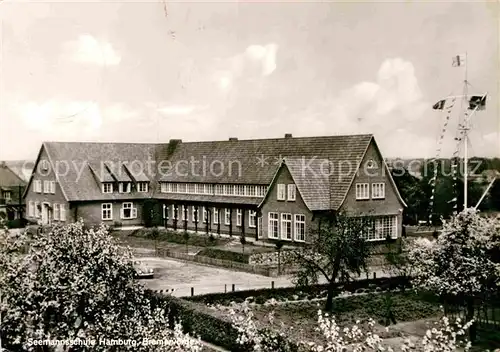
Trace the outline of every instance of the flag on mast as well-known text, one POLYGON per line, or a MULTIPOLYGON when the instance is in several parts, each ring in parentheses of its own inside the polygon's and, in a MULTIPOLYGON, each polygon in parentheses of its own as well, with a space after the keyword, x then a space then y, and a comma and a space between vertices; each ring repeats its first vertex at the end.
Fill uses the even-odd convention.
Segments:
POLYGON ((471 96, 469 100, 469 105, 468 109, 471 110, 477 109, 478 110, 485 110, 486 104, 486 95, 482 95, 484 96, 471 96))
POLYGON ((464 54, 460 54, 455 56, 452 58, 452 66, 454 67, 458 67, 465 66, 466 60, 466 55, 464 54))
POLYGON ((446 99, 444 99, 437 102, 437 103, 433 105, 433 109, 436 110, 443 110, 446 102, 446 99))

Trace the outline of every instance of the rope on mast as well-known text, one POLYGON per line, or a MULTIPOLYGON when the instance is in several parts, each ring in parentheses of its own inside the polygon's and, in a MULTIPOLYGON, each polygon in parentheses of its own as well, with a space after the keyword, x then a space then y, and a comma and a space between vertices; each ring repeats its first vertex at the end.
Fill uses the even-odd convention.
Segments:
POLYGON ((437 159, 438 161, 442 150, 442 145, 444 138, 445 132, 446 134, 447 129, 456 99, 454 96, 451 100, 449 105, 445 107, 446 113, 445 121, 444 121, 437 144, 435 158, 431 159, 433 163, 434 168, 432 177, 430 181, 431 187, 431 195, 429 205, 430 210, 429 211, 429 223, 432 224, 433 217, 434 203, 436 184, 438 170, 437 159))

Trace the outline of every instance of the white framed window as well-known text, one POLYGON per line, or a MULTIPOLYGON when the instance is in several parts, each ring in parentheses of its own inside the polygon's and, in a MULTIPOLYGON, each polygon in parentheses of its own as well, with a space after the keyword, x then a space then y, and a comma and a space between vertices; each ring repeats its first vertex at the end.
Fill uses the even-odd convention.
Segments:
POLYGON ((29 201, 28 204, 28 216, 30 217, 34 217, 35 215, 35 205, 33 201, 29 201))
POLYGON ((66 221, 66 205, 64 204, 60 204, 60 221, 66 221))
POLYGON ((359 200, 369 199, 370 196, 369 183, 357 183, 356 186, 356 199, 359 200))
POLYGON ((277 184, 277 200, 286 200, 286 191, 285 184, 277 184))
POLYGON ((212 184, 204 184, 204 193, 207 194, 214 194, 214 193, 213 190, 214 192, 213 186, 212 184))
POLYGON ((196 193, 196 184, 192 183, 188 183, 187 186, 187 193, 192 193, 192 194, 196 193))
POLYGON ((206 207, 203 207, 203 223, 207 223, 208 217, 208 215, 206 207))
POLYGON ((213 210, 213 222, 214 224, 218 224, 219 220, 219 209, 214 207, 213 210))
POLYGON ((42 193, 42 181, 40 180, 34 180, 34 184, 33 185, 35 194, 36 193, 42 193))
POLYGON ((251 228, 255 228, 256 226, 256 211, 249 210, 249 227, 251 228))
POLYGON ((256 187, 255 185, 251 185, 247 186, 247 195, 251 197, 255 197, 257 192, 256 187))
POLYGON ((182 221, 186 221, 184 220, 188 219, 188 215, 186 218, 186 214, 187 208, 185 205, 182 205, 181 208, 181 217, 182 221))
POLYGON ((60 216, 60 205, 56 203, 54 203, 53 208, 54 209, 53 212, 53 216, 54 220, 59 220, 60 216))
POLYGON ((121 214, 121 218, 124 219, 133 219, 137 218, 137 210, 134 206, 132 202, 124 202, 123 204, 122 202, 121 214))
POLYGON ((40 218, 41 216, 41 211, 40 206, 41 208, 40 202, 35 202, 35 216, 36 218, 40 218))
POLYGON ((306 241, 305 240, 305 215, 301 214, 295 214, 295 222, 294 226, 295 230, 295 241, 302 242, 306 241))
POLYGON ((172 205, 172 210, 173 218, 174 220, 178 220, 178 206, 174 205, 172 205))
POLYGON ((292 240, 292 214, 286 213, 282 213, 281 216, 281 239, 286 240, 292 240))
POLYGON ((393 239, 397 238, 398 231, 397 224, 397 216, 396 215, 392 216, 388 216, 378 217, 373 220, 372 227, 368 230, 365 236, 366 241, 382 241, 388 238, 392 238, 393 239))
POLYGON ((163 207, 163 218, 168 220, 169 218, 169 213, 168 208, 169 208, 168 206, 164 204, 163 207))
POLYGON ((231 217, 231 212, 229 208, 226 208, 225 211, 225 225, 230 225, 231 219, 230 221, 231 217))
POLYGON ((102 192, 105 193, 113 193, 113 184, 111 183, 103 183, 102 186, 102 192))
POLYGON ((199 221, 199 217, 198 208, 197 206, 191 206, 192 219, 192 223, 193 222, 199 221))
POLYGON ((43 193, 47 194, 51 193, 50 186, 50 181, 48 180, 44 180, 43 183, 43 193))
POLYGON ((161 183, 160 184, 160 192, 162 193, 166 193, 168 192, 167 188, 168 184, 164 182, 163 182, 161 183))
POLYGON ((112 204, 110 203, 104 203, 102 204, 101 205, 101 219, 104 220, 112 220, 113 216, 112 208, 112 204))
POLYGON ((119 185, 119 192, 122 193, 130 193, 131 191, 131 183, 129 182, 120 182, 119 185))
POLYGON ((236 226, 242 226, 242 209, 237 209, 236 214, 236 226))
POLYGON ((49 165, 48 160, 44 159, 45 160, 41 160, 41 169, 43 170, 47 170, 49 169, 49 165))
POLYGON ((51 182, 50 180, 50 193, 55 194, 56 192, 56 186, 55 188, 56 183, 53 179, 51 182))
POLYGON ((264 197, 267 191, 267 186, 257 186, 257 196, 260 197, 264 197))
POLYGON ((215 187, 215 194, 218 195, 223 195, 224 193, 224 185, 220 184, 216 184, 215 187))
POLYGON ((296 188, 295 184, 288 184, 287 186, 288 190, 287 188, 288 201, 295 201, 296 199, 296 188))
POLYGON ((234 194, 234 185, 228 184, 224 186, 224 193, 225 195, 229 195, 230 196, 234 194))
POLYGON ((144 193, 148 192, 148 182, 138 182, 138 192, 144 193))
POLYGON ((279 237, 279 218, 278 213, 270 212, 268 214, 268 237, 271 238, 278 239, 279 237))
POLYGON ((245 185, 235 185, 234 195, 240 196, 244 196, 245 194, 245 185))
POLYGON ((372 183, 372 199, 384 199, 385 197, 385 183, 372 183))
POLYGON ((12 199, 11 194, 11 192, 9 191, 5 191, 4 193, 4 197, 6 201, 10 201, 12 199))

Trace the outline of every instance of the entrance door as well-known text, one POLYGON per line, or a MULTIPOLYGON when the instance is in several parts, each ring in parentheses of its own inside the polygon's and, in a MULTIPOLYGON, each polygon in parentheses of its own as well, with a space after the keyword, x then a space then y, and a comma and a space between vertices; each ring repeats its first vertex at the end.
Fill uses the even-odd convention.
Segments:
POLYGON ((44 225, 48 225, 50 220, 50 210, 47 204, 43 204, 42 207, 42 224, 44 225))

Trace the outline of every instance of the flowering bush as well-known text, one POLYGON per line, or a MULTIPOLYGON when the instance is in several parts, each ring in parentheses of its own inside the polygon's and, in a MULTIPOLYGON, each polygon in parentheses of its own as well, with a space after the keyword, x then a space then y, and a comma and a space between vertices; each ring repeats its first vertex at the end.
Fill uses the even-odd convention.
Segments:
MULTIPOLYGON (((31 235, 26 232, 18 234, 0 230, 1 339, 4 346, 13 350, 33 351, 37 348, 31 341, 38 340, 66 341, 79 339, 89 341, 136 341, 128 345, 120 346, 120 350, 147 351, 200 351, 200 342, 182 333, 179 323, 171 331, 163 309, 154 309, 143 288, 134 278, 134 269, 130 261, 132 254, 119 248, 108 234, 108 229, 103 226, 93 229, 86 229, 82 221, 73 224, 51 228, 47 233, 38 233, 31 235), (139 344, 144 340, 161 341, 162 345, 139 344)), ((89 349, 95 351, 109 351, 109 345, 99 343, 89 349)), ((71 351, 90 350, 85 346, 72 346, 71 351)))
POLYGON ((421 239, 415 242, 415 246, 410 253, 410 259, 414 267, 414 283, 419 286, 434 291, 439 294, 471 296, 483 293, 498 286, 500 265, 493 254, 500 247, 500 224, 498 220, 481 217, 474 209, 467 209, 448 221, 444 221, 442 234, 434 241, 421 239))
POLYGON ((463 325, 459 318, 452 325, 445 316, 431 329, 427 331, 425 336, 421 339, 407 338, 402 341, 399 346, 390 346, 378 335, 374 332, 375 322, 371 319, 362 327, 360 321, 350 328, 342 328, 336 324, 335 319, 322 311, 318 311, 317 329, 323 338, 321 342, 303 341, 294 344, 287 339, 287 333, 292 327, 274 324, 273 312, 269 314, 268 321, 272 328, 263 328, 263 322, 256 321, 247 301, 238 305, 234 304, 226 309, 232 322, 239 332, 238 342, 248 350, 263 352, 267 351, 286 352, 294 351, 315 352, 339 352, 350 351, 354 352, 371 351, 405 352, 409 351, 434 352, 468 351, 471 346, 465 336, 465 331, 470 327, 471 322, 463 325))

